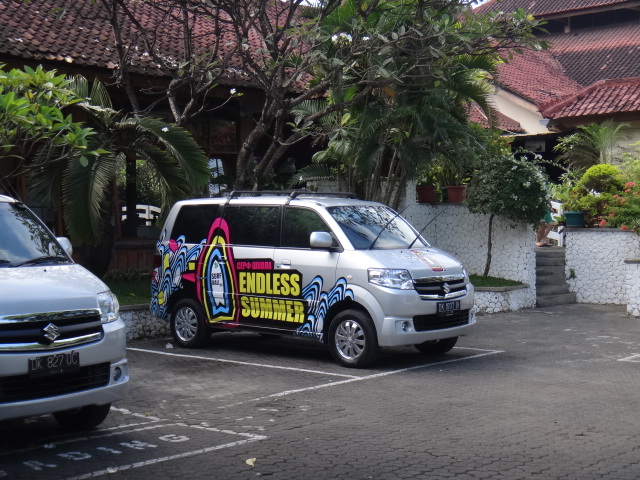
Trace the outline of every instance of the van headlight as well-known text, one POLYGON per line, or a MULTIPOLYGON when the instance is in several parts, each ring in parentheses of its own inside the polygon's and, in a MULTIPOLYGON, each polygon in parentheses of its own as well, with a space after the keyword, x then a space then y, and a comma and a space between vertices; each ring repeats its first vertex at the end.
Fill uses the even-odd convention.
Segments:
POLYGON ((106 291, 97 294, 97 299, 100 310, 102 323, 109 323, 114 321, 118 319, 119 313, 119 303, 116 296, 110 291, 106 291))
POLYGON ((404 269, 394 269, 370 268, 368 271, 368 278, 370 283, 390 288, 403 289, 414 289, 412 278, 408 271, 404 269))

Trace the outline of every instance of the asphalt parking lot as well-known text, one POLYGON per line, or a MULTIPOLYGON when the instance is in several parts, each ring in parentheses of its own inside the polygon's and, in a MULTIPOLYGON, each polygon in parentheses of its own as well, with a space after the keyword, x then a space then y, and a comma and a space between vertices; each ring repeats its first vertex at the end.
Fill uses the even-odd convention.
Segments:
POLYGON ((636 479, 640 477, 640 319, 627 316, 623 306, 570 305, 481 316, 474 335, 462 338, 450 354, 429 359, 412 348, 386 349, 377 365, 367 370, 345 369, 334 363, 327 349, 315 343, 241 333, 215 335, 210 347, 197 350, 180 349, 168 338, 129 343, 132 383, 130 398, 115 405, 101 428, 85 434, 64 433, 50 416, 0 424, 0 478, 23 479, 255 479, 505 479, 636 479))

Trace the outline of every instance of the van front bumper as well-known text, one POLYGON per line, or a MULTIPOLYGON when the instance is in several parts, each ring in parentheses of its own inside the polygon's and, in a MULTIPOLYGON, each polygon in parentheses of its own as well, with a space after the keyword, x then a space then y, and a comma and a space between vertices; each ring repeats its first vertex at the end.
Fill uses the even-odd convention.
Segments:
POLYGON ((126 355, 126 326, 119 317, 116 321, 103 325, 104 337, 100 341, 64 349, 32 351, 17 351, 1 352, 0 357, 0 420, 28 417, 92 405, 106 405, 125 398, 129 390, 129 370, 126 355), (76 351, 80 360, 80 370, 67 375, 64 382, 54 381, 56 377, 49 381, 45 377, 33 379, 29 377, 28 366, 31 359, 45 355, 70 353, 76 351))

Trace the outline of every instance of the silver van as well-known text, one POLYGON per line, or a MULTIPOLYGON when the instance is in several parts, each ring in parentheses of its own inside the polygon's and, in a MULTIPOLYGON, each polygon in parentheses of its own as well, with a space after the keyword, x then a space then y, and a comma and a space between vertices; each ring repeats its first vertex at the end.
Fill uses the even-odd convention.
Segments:
POLYGON ((476 322, 473 308, 474 289, 465 270, 457 259, 433 247, 399 214, 383 204, 358 200, 347 194, 325 194, 296 191, 289 193, 231 192, 227 197, 189 200, 176 203, 169 213, 158 243, 152 275, 151 311, 155 316, 168 320, 175 341, 183 347, 198 347, 207 343, 213 328, 310 337, 326 343, 335 359, 346 367, 363 367, 375 362, 380 347, 414 345, 424 354, 444 354, 454 347, 459 336, 467 334, 476 322))
POLYGON ((119 315, 118 301, 105 284, 71 259, 71 244, 67 238, 55 238, 47 228, 24 204, 6 196, 0 195, 0 420, 26 417, 50 413, 64 426, 75 429, 87 429, 95 427, 105 419, 112 403, 126 397, 129 386, 125 325, 119 315))

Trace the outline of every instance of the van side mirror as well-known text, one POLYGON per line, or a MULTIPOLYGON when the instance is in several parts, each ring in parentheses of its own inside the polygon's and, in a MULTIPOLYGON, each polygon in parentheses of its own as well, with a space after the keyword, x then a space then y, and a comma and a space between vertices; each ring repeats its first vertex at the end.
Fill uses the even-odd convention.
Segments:
POLYGON ((313 248, 325 249, 329 249, 333 247, 334 243, 333 238, 330 233, 321 231, 317 231, 310 234, 310 246, 313 248))
POLYGON ((56 237, 57 240, 60 245, 70 257, 73 253, 73 249, 72 245, 70 241, 67 237, 56 237))

